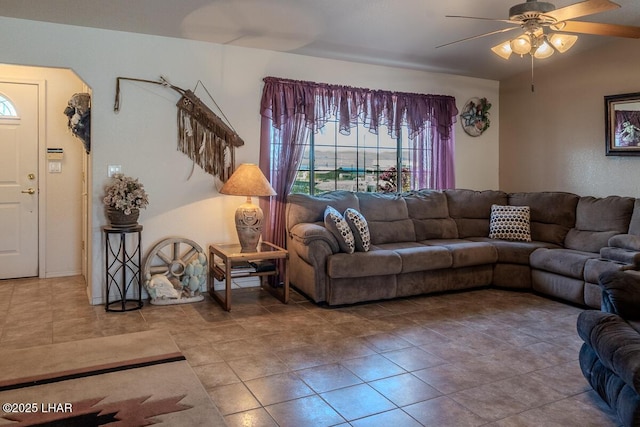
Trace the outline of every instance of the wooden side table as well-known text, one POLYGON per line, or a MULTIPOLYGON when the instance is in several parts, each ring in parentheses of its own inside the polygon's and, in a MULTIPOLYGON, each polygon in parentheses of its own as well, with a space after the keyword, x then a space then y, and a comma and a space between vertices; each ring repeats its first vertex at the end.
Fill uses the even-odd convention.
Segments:
POLYGON ((232 279, 238 277, 250 277, 255 276, 260 277, 261 287, 269 292, 285 304, 289 301, 288 251, 269 242, 260 242, 256 252, 242 252, 241 244, 210 244, 209 249, 209 294, 227 311, 231 310, 231 289, 232 279), (214 279, 225 282, 224 292, 214 290, 214 279), (260 265, 256 269, 250 268, 238 271, 235 266, 251 263, 260 265), (269 277, 281 278, 281 285, 279 280, 275 280, 275 284, 270 283, 269 277), (270 261, 274 268, 269 268, 270 261), (266 266, 267 268, 259 268, 266 266))
POLYGON ((105 269, 106 291, 105 310, 122 312, 140 309, 143 305, 141 289, 141 232, 144 227, 140 225, 128 228, 119 228, 107 226, 102 228, 105 238, 105 269), (118 300, 110 301, 112 292, 117 293, 118 300), (135 299, 128 298, 127 294, 131 291, 135 299))

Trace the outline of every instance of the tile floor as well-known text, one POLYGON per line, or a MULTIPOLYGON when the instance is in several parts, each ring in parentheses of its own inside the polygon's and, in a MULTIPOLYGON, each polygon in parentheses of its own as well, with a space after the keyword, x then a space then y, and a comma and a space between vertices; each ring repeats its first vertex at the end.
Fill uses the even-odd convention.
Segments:
POLYGON ((577 359, 581 343, 574 329, 580 309, 531 294, 491 289, 404 299, 332 309, 318 307, 294 292, 290 303, 286 306, 256 287, 234 289, 232 312, 226 313, 208 297, 203 303, 175 306, 145 306, 142 310, 125 313, 106 313, 102 306, 88 306, 82 278, 0 280, 0 347, 24 347, 160 328, 170 331, 230 426, 446 426, 617 426, 616 418, 582 378, 577 359))

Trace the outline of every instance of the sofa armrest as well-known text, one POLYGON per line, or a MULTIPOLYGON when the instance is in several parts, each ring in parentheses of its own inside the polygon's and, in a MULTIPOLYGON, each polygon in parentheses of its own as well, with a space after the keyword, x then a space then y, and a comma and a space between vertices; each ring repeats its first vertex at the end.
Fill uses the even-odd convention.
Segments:
POLYGON ((608 246, 614 247, 640 252, 640 236, 629 234, 619 234, 612 237, 608 240, 608 246))
POLYGON ((289 232, 291 241, 306 247, 315 241, 325 242, 330 248, 332 253, 340 252, 340 248, 335 237, 328 229, 321 225, 312 223, 300 223, 292 227, 289 232))
POLYGON ((578 316, 577 325, 578 334, 588 346, 592 348, 603 365, 613 372, 638 393, 640 392, 640 353, 638 349, 640 345, 640 334, 619 316, 594 310, 588 310, 583 312, 578 316))
POLYGON ((640 277, 620 271, 609 271, 601 274, 599 278, 599 284, 602 290, 602 310, 611 313, 616 314, 627 320, 636 320, 640 319, 640 277))

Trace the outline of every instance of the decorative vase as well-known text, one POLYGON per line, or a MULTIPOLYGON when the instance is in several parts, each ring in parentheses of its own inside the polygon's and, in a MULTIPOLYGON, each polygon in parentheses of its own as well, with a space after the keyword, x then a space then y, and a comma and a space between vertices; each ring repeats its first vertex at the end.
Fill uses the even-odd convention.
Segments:
POLYGON ((107 210, 107 217, 112 228, 129 228, 134 227, 138 224, 137 221, 139 217, 139 209, 132 209, 130 214, 128 216, 123 212, 125 211, 109 208, 107 210))

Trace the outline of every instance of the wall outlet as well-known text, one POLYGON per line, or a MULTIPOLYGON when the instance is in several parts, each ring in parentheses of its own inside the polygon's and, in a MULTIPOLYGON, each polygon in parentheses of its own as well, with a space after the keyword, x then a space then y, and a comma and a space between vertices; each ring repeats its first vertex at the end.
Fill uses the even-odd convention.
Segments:
POLYGON ((108 165, 108 177, 112 177, 113 175, 122 173, 122 166, 120 165, 108 165))

